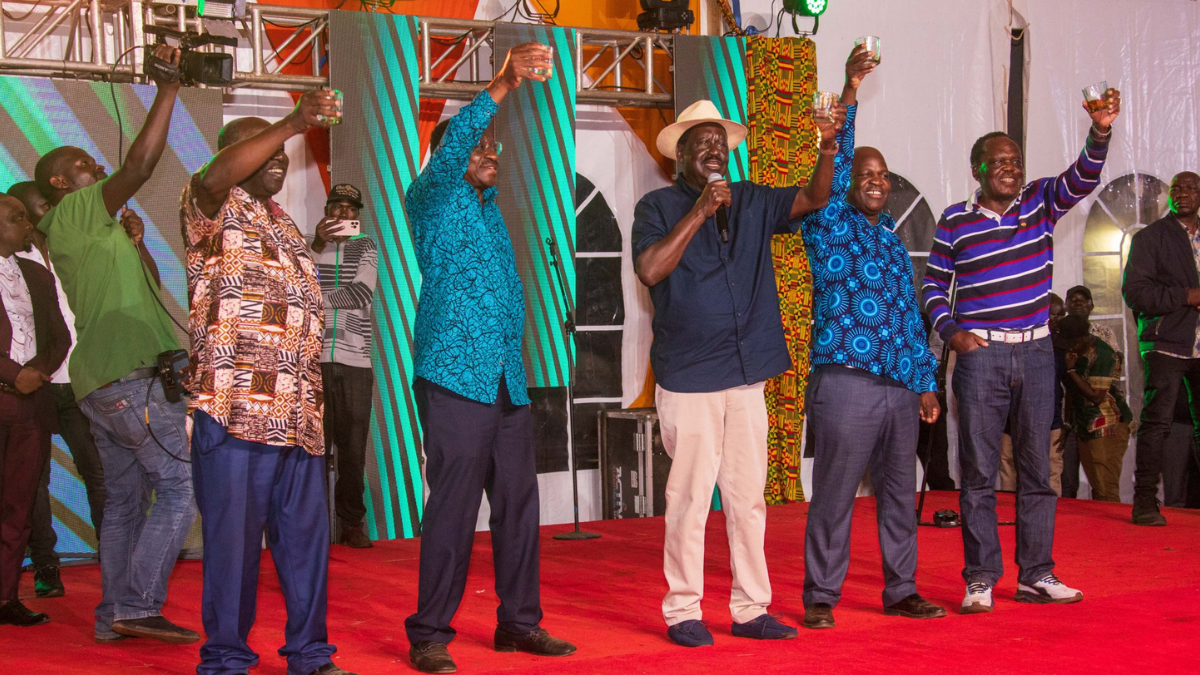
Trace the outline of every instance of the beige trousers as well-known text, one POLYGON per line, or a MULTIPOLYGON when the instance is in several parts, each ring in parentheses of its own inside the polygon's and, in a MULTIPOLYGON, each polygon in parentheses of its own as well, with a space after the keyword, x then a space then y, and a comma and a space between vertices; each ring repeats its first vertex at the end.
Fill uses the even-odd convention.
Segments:
MULTIPOLYGON (((1065 438, 1061 429, 1052 429, 1049 457, 1050 481, 1051 487, 1060 498, 1062 494, 1062 475, 1064 468, 1065 438)), ((999 465, 1000 490, 1004 491, 1015 492, 1017 488, 1016 472, 1011 438, 1007 433, 1002 436, 1000 467, 999 465)))
POLYGON ((731 556, 732 583, 730 609, 734 622, 745 623, 765 614, 772 597, 764 551, 766 508, 764 494, 767 472, 767 448, 768 419, 764 395, 764 382, 710 393, 677 393, 656 387, 656 404, 664 448, 673 459, 666 489, 664 570, 669 590, 663 601, 663 616, 668 627, 686 620, 700 620, 704 583, 704 553, 705 529, 715 485, 719 485, 731 556))
POLYGON ((1118 425, 1116 434, 1087 441, 1080 440, 1078 444, 1080 461, 1092 490, 1094 500, 1109 502, 1120 502, 1120 479, 1124 456, 1127 450, 1130 436, 1130 429, 1127 423, 1122 422, 1118 425))

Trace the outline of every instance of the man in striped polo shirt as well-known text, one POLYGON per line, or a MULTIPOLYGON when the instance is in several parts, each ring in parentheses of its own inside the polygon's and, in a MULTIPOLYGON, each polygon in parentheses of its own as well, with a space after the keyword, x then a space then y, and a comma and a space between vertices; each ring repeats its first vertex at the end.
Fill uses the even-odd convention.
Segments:
POLYGON ((1052 547, 1057 494, 1050 487, 1048 453, 1053 413, 1055 365, 1047 323, 1053 264, 1053 234, 1055 223, 1097 186, 1120 105, 1119 91, 1109 89, 1103 107, 1088 113, 1093 121, 1082 153, 1073 165, 1058 176, 1024 183, 1023 155, 1019 145, 1001 131, 978 138, 971 151, 972 176, 981 184, 972 199, 948 207, 940 218, 924 282, 925 306, 936 328, 957 354, 952 386, 959 405, 959 447, 966 591, 961 610, 964 614, 992 611, 992 589, 1004 571, 997 527, 995 486, 1005 422, 1010 422, 1018 474, 1017 523, 1018 602, 1067 603, 1082 601, 1082 593, 1061 583, 1053 573, 1052 547), (956 281, 957 302, 951 302, 950 291, 956 281))

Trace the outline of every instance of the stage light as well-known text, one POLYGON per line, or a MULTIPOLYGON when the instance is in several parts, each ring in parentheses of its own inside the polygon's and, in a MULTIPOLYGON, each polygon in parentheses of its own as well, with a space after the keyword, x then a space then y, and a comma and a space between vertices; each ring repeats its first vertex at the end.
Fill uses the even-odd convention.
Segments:
POLYGON ((208 19, 216 19, 231 20, 239 18, 245 18, 245 8, 246 0, 197 0, 196 4, 198 16, 208 19))
POLYGON ((790 13, 803 16, 817 17, 824 13, 828 7, 828 0, 784 0, 783 4, 784 10, 790 13))
POLYGON ((689 7, 689 0, 641 0, 641 6, 644 11, 637 17, 639 29, 645 31, 678 31, 691 25, 695 19, 694 13, 689 7))

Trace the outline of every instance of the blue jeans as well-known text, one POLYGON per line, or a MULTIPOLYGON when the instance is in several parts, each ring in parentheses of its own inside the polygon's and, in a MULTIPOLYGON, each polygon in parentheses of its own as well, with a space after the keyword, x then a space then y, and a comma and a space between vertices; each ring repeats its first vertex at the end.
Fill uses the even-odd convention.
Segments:
POLYGON ((102 599, 95 611, 95 635, 99 638, 115 638, 111 625, 113 621, 159 616, 167 595, 168 579, 196 513, 189 465, 170 456, 166 451, 188 460, 186 425, 186 402, 168 403, 157 379, 138 379, 95 390, 78 403, 89 420, 102 464, 107 496, 100 539, 102 599), (154 493, 154 505, 147 510, 149 491, 154 493), (145 423, 148 410, 150 429, 145 423))
POLYGON ((288 675, 305 675, 329 663, 336 648, 327 641, 328 516, 323 457, 311 455, 297 446, 279 447, 229 437, 227 430, 205 412, 195 411, 192 439, 193 472, 204 537, 202 616, 207 640, 200 649, 201 662, 195 671, 199 675, 234 675, 246 673, 258 663, 258 656, 246 643, 255 619, 263 531, 266 527, 269 545, 286 605, 285 645, 278 653, 288 659, 288 675))
POLYGON ((1029 585, 1053 571, 1052 549, 1057 497, 1050 484, 1048 449, 1053 419, 1055 368, 1051 339, 1045 338, 1015 345, 996 342, 957 356, 952 385, 958 404, 962 526, 965 566, 962 574, 967 583, 983 582, 993 586, 1004 573, 997 527, 995 484, 997 480, 1001 441, 1007 421, 1010 427, 1017 473, 1016 560, 1019 569, 1018 582, 1029 585))

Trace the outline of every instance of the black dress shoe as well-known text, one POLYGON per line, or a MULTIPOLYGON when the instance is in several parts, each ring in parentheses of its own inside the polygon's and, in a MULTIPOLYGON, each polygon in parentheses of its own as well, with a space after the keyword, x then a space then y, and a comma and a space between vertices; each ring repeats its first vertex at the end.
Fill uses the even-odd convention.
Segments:
POLYGON ((48 623, 50 619, 47 614, 33 612, 23 605, 18 598, 0 606, 0 625, 4 624, 25 627, 33 626, 48 623))
POLYGON ((926 600, 919 595, 914 593, 900 601, 889 606, 884 609, 884 614, 890 616, 901 616, 909 618, 922 619, 941 618, 946 616, 945 609, 926 600))
POLYGON ((45 566, 34 568, 35 594, 38 598, 46 598, 61 597, 65 595, 65 588, 61 580, 59 565, 48 565, 45 566))
POLYGON ((514 633, 497 626, 494 639, 494 649, 499 652, 515 652, 519 651, 541 656, 565 656, 575 653, 576 647, 566 641, 552 637, 546 630, 539 628, 525 634, 514 633))
POLYGON ((806 607, 803 622, 804 627, 812 629, 825 629, 835 627, 835 622, 833 617, 832 606, 826 603, 815 603, 806 607))
POLYGON ((154 639, 173 644, 189 644, 199 641, 199 633, 176 625, 161 616, 152 616, 136 619, 118 620, 112 622, 112 632, 131 637, 142 637, 154 639))
POLYGON ((332 663, 328 663, 310 672, 309 675, 357 675, 357 674, 346 671, 332 663))
POLYGON ((411 645, 409 654, 411 664, 418 670, 425 673, 446 674, 456 672, 457 668, 449 653, 445 644, 433 641, 419 641, 411 645))

